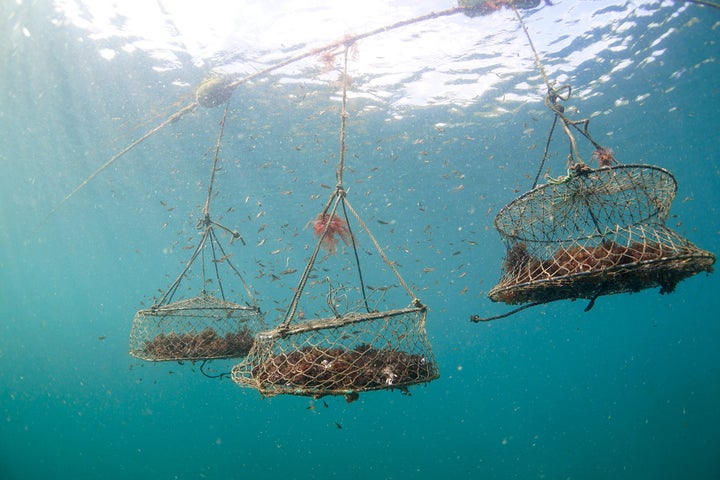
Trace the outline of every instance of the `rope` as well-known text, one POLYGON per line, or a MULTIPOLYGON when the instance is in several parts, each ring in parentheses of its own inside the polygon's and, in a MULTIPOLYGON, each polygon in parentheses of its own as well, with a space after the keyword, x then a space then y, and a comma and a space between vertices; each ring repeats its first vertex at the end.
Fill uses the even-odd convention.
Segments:
MULTIPOLYGON (((217 259, 216 249, 216 245, 219 245, 219 242, 213 228, 210 226, 208 229, 210 233, 211 241, 210 245, 211 247, 214 271, 215 271, 215 275, 222 300, 225 301, 226 299, 222 282, 220 275, 218 266, 220 262, 217 259)), ((203 273, 205 269, 205 265, 203 260, 203 273)), ((205 289, 205 282, 203 282, 203 292, 205 289)))
POLYGON ((346 209, 347 201, 345 197, 342 203, 343 213, 351 240, 355 261, 357 268, 363 301, 366 311, 370 313, 370 308, 368 304, 368 300, 360 263, 357 246, 357 243, 353 234, 352 231, 346 209))
POLYGON ((203 217, 195 227, 202 230, 202 237, 185 267, 159 301, 153 308, 156 308, 170 302, 177 291, 182 280, 198 256, 202 251, 202 293, 206 294, 205 286, 207 286, 205 248, 210 240, 211 255, 215 278, 222 300, 226 300, 218 263, 226 262, 239 278, 253 306, 257 305, 248 285, 239 271, 230 261, 214 229, 217 227, 232 235, 233 239, 239 239, 245 246, 245 241, 236 230, 231 229, 211 219, 210 210, 216 173, 218 168, 219 154, 221 148, 225 125, 229 108, 229 100, 225 105, 222 117, 220 121, 218 137, 215 146, 208 189, 203 210, 203 217), (218 250, 221 254, 220 261, 218 257, 218 250))
POLYGON ((188 262, 187 262, 185 267, 161 298, 153 307, 154 308, 160 307, 167 302, 171 302, 173 297, 177 290, 183 278, 198 255, 204 246, 208 237, 208 231, 206 230, 188 262))
POLYGON ((217 166, 222 139, 229 106, 229 101, 225 105, 224 111, 219 126, 219 132, 214 153, 210 179, 209 181, 207 197, 203 211, 204 218, 209 224, 209 215, 210 205, 216 172, 217 170, 217 166))
MULTIPOLYGON (((325 225, 324 229, 304 270, 297 288, 294 293, 283 321, 278 328, 279 331, 287 330, 296 313, 300 298, 304 289, 312 269, 315 263, 323 240, 329 229, 331 223, 329 220, 325 225)), ((332 210, 329 218, 332 218, 335 214, 337 206, 341 199, 345 195, 344 190, 338 188, 330 199, 324 210, 325 213, 332 204, 332 210)))
POLYGON ((413 305, 417 306, 421 306, 420 301, 415 296, 412 291, 398 271, 394 264, 387 256, 365 223, 358 214, 352 207, 346 199, 345 199, 344 203, 354 216, 363 229, 367 234, 380 254, 383 260, 392 270, 405 290, 407 291, 412 300, 413 305))
POLYGON ((581 134, 593 145, 596 150, 604 147, 593 139, 588 130, 589 119, 571 120, 565 115, 563 106, 558 104, 558 100, 568 101, 572 91, 571 85, 565 85, 555 88, 549 78, 525 23, 517 8, 511 2, 510 6, 519 22, 531 48, 536 66, 540 72, 548 92, 544 100, 545 105, 555 114, 553 124, 550 130, 541 162, 532 187, 536 186, 549 154, 549 148, 558 118, 570 144, 570 151, 568 155, 567 167, 569 168, 576 163, 584 163, 578 149, 576 140, 572 132, 571 127, 581 134))
POLYGON ((205 366, 212 359, 204 359, 200 365, 199 369, 202 374, 207 377, 213 379, 222 379, 226 376, 229 377, 231 376, 231 372, 223 372, 216 374, 211 374, 204 370, 205 366))
POLYGON ((511 2, 510 5, 518 20, 523 30, 531 48, 533 52, 536 66, 540 72, 547 87, 549 92, 552 88, 552 87, 545 69, 541 61, 540 62, 540 57, 535 47, 531 37, 525 24, 519 12, 515 6, 511 2))
MULTIPOLYGON (((455 7, 449 9, 433 12, 409 19, 400 21, 356 35, 347 37, 340 41, 336 41, 294 56, 229 83, 223 87, 232 90, 243 84, 309 57, 333 50, 343 45, 348 46, 353 44, 359 40, 406 26, 433 19, 452 15, 466 11, 471 11, 473 7, 455 7)), ((198 99, 182 107, 158 125, 147 132, 111 158, 104 164, 87 177, 54 207, 36 229, 37 230, 46 222, 86 185, 124 155, 150 137, 170 124, 178 120, 186 114, 193 112, 199 105, 198 99)))
POLYGON ((338 188, 343 186, 343 178, 345 154, 346 149, 345 145, 346 131, 346 125, 348 114, 346 106, 347 106, 347 88, 348 78, 347 74, 349 45, 346 44, 344 52, 343 78, 342 81, 343 86, 342 91, 341 121, 339 161, 336 171, 336 180, 338 188))
POLYGON ((324 239, 328 233, 339 204, 342 204, 343 214, 351 241, 364 305, 367 312, 371 313, 366 292, 356 241, 351 229, 347 209, 351 212, 361 227, 365 231, 380 254, 383 260, 392 270, 412 299, 412 303, 417 307, 423 306, 421 302, 417 299, 394 265, 389 259, 365 223, 349 203, 343 185, 343 176, 345 163, 346 143, 346 129, 348 114, 347 108, 348 66, 349 49, 359 36, 344 40, 343 63, 341 117, 339 156, 338 164, 336 168, 336 188, 320 214, 320 218, 327 218, 322 232, 306 265, 283 320, 277 329, 281 334, 287 331, 297 312, 298 305, 310 274, 313 268, 324 239))
POLYGON ((455 7, 437 12, 433 12, 409 19, 396 22, 392 24, 374 29, 364 33, 345 37, 343 40, 336 41, 328 44, 297 55, 292 57, 242 78, 236 80, 227 85, 232 89, 255 78, 265 75, 273 71, 294 63, 309 57, 331 51, 341 46, 348 46, 353 44, 362 39, 410 25, 432 19, 456 14, 471 9, 464 7, 455 7))
MULTIPOLYGON (((597 150, 603 147, 590 136, 588 129, 589 119, 571 120, 564 113, 565 109, 557 100, 566 101, 570 98, 572 91, 571 85, 565 85, 555 88, 550 81, 544 66, 525 23, 517 8, 511 2, 510 6, 519 22, 531 48, 536 66, 540 72, 546 87, 547 91, 544 101, 546 107, 554 113, 554 119, 546 143, 541 162, 533 182, 532 189, 536 187, 545 164, 549 157, 549 149, 556 126, 559 119, 564 132, 568 139, 570 146, 567 165, 568 171, 567 176, 556 179, 549 178, 548 183, 560 184, 569 181, 573 175, 583 174, 586 167, 579 153, 576 140, 572 132, 571 127, 584 136, 597 150)), ((535 302, 517 308, 503 314, 489 317, 481 317, 477 315, 471 315, 470 320, 475 323, 484 322, 507 317, 531 307, 541 304, 543 302, 535 302)), ((597 230, 601 234, 597 221, 596 216, 586 198, 583 198, 591 218, 597 230)), ((594 302, 594 298, 587 307, 591 309, 594 302)))
MULTIPOLYGON (((298 287, 295 291, 284 320, 278 328, 280 330, 287 330, 296 313, 301 295, 316 261, 321 245, 329 230, 336 213, 338 204, 345 199, 346 194, 343 185, 343 180, 347 108, 347 79, 348 54, 351 43, 345 44, 342 84, 341 126, 340 131, 340 149, 338 165, 336 169, 336 188, 322 212, 320 218, 327 218, 322 232, 301 277, 298 287), (328 210, 332 205, 332 211, 328 214, 328 210)), ((362 283, 362 276, 354 238, 352 239, 359 275, 362 283)), ((368 301, 364 296, 366 306, 368 301)), ((365 290, 363 284, 363 296, 365 290)), ((347 214, 345 216, 347 224, 347 214)))
POLYGON ((149 131, 122 150, 93 172, 87 177, 60 201, 48 214, 41 224, 46 222, 59 210, 75 195, 91 181, 108 168, 117 160, 142 142, 168 125, 176 121, 187 113, 194 111, 198 104, 196 101, 183 107, 157 126, 149 131))
POLYGON ((470 321, 475 323, 482 322, 486 322, 495 320, 507 317, 526 309, 532 307, 542 304, 544 302, 535 302, 517 308, 506 313, 489 317, 481 317, 477 315, 470 315, 470 321))
MULTIPOLYGON (((225 88, 233 89, 252 80, 309 57, 333 50, 343 45, 350 45, 362 39, 388 32, 406 26, 434 19, 465 12, 472 12, 478 7, 468 6, 460 6, 430 13, 400 21, 359 34, 347 37, 341 41, 336 41, 294 56, 241 78, 235 80, 226 85, 225 88)), ((87 177, 58 203, 48 214, 40 226, 46 222, 86 185, 116 161, 148 138, 185 115, 194 111, 199 105, 198 99, 182 107, 165 120, 120 151, 87 177)), ((536 63, 550 92, 552 90, 548 78, 526 28, 515 6, 509 3, 518 18, 534 52, 536 63)), ((687 0, 688 2, 715 8, 720 8, 720 4, 715 2, 699 0, 687 0)))
POLYGON ((710 7, 720 9, 720 3, 708 1, 698 0, 687 0, 688 3, 693 3, 710 7))
POLYGON ((558 117, 554 115, 553 119, 553 123, 550 130, 545 146, 542 159, 539 167, 533 182, 531 189, 534 189, 537 185, 541 174, 545 164, 549 157, 549 150, 551 141, 557 122, 558 117))

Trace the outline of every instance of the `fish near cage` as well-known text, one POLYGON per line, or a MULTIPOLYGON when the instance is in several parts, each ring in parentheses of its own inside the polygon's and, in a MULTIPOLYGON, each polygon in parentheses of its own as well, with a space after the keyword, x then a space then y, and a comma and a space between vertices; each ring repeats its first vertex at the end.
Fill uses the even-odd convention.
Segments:
POLYGON ((185 267, 159 301, 149 308, 140 310, 134 315, 129 342, 129 353, 139 359, 150 361, 203 361, 215 359, 245 357, 252 347, 254 335, 265 327, 263 314, 255 301, 250 288, 224 248, 216 231, 217 227, 231 236, 231 240, 239 240, 245 243, 239 233, 211 219, 210 207, 222 136, 228 109, 226 104, 220 127, 202 219, 196 226, 203 234, 185 267), (227 301, 226 294, 227 273, 237 279, 244 288, 247 300, 243 303, 227 301), (201 284, 198 294, 190 298, 174 300, 182 282, 192 277, 201 284), (211 284, 214 291, 207 290, 211 284))
POLYGON ((511 304, 540 304, 563 299, 591 299, 588 310, 596 298, 602 295, 634 292, 660 286, 660 293, 671 293, 680 281, 701 272, 712 272, 715 255, 699 248, 665 225, 677 188, 676 178, 665 169, 647 165, 616 165, 593 169, 582 162, 569 167, 568 175, 535 188, 506 205, 496 216, 495 225, 506 246, 502 278, 487 294, 493 301, 511 304))
POLYGON ((425 328, 427 309, 416 297, 362 219, 348 201, 343 184, 347 111, 348 51, 353 43, 347 42, 344 49, 342 106, 340 117, 340 151, 336 172, 336 188, 321 213, 311 222, 317 240, 283 320, 275 329, 258 333, 249 355, 232 369, 232 378, 238 385, 257 389, 264 396, 287 394, 318 398, 328 395, 344 395, 348 403, 356 400, 361 392, 397 389, 407 394, 409 385, 429 382, 439 377, 439 371, 431 349, 425 328), (340 311, 338 301, 346 293, 331 290, 326 298, 333 315, 304 320, 304 313, 298 315, 299 305, 321 248, 330 256, 337 254, 337 245, 340 240, 353 250, 351 271, 357 274, 356 290, 361 293, 360 310, 340 311), (383 261, 411 299, 409 307, 378 310, 371 306, 361 266, 357 240, 353 232, 348 211, 374 246, 383 261))
MULTIPOLYGON (((207 215, 200 225, 204 230, 200 241, 183 271, 159 301, 151 307, 139 310, 134 316, 129 340, 130 354, 142 360, 159 361, 205 360, 243 357, 250 351, 255 333, 265 328, 264 315, 256 303, 249 286, 231 260, 217 237, 214 227, 227 228, 211 220, 207 215), (190 276, 191 268, 200 258, 203 288, 195 296, 185 299, 173 300, 182 282, 190 276), (228 272, 241 282, 247 298, 245 304, 227 300, 225 292, 228 272), (205 269, 207 264, 212 265, 213 284, 217 287, 213 292, 206 289, 210 272, 205 269)), ((238 232, 231 232, 234 238, 240 238, 238 232)))
MULTIPOLYGON (((342 204, 344 212, 350 211, 412 300, 408 307, 377 310, 370 308, 363 286, 358 289, 363 292, 362 308, 358 311, 338 312, 334 301, 327 300, 334 316, 294 322, 298 307, 321 246, 327 245, 326 237, 339 222, 347 228, 348 236, 357 260, 356 239, 349 227, 347 213, 344 220, 323 222, 318 241, 294 294, 284 321, 274 329, 258 333, 248 356, 232 369, 232 378, 238 385, 256 389, 264 396, 287 394, 318 398, 328 395, 344 395, 348 402, 355 401, 361 392, 377 390, 397 390, 408 394, 408 386, 429 382, 439 377, 439 371, 426 332, 427 307, 417 299, 362 220, 346 199, 344 190, 339 186, 320 218, 336 219, 337 204, 342 204)), ((362 276, 358 262, 356 268, 362 285, 362 276)))

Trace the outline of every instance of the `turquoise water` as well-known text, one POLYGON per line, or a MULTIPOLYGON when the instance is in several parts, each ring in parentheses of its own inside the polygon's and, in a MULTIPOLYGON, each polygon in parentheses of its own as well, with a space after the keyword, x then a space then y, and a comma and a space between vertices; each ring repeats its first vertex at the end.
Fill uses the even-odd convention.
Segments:
MULTIPOLYGON (((0 4, 3 67, 0 75, 0 478, 450 478, 718 478, 720 474, 720 363, 717 349, 720 276, 700 274, 680 283, 674 293, 660 296, 657 289, 600 298, 587 314, 585 301, 555 301, 491 323, 470 324, 469 315, 491 316, 508 310, 485 296, 499 278, 504 247, 492 221, 499 208, 531 187, 553 117, 542 105, 544 87, 517 21, 508 10, 470 19, 460 15, 397 31, 397 37, 361 40, 351 61, 346 183, 349 198, 429 310, 427 330, 442 377, 410 389, 411 397, 395 392, 367 392, 350 405, 341 397, 263 397, 224 378, 207 378, 193 363, 143 362, 127 354, 132 317, 170 284, 188 259, 204 197, 222 109, 200 109, 165 128, 120 159, 48 217, 53 208, 92 171, 193 98, 194 88, 211 68, 246 74, 323 44, 452 4, 391 4, 388 18, 332 21, 298 39, 276 27, 271 38, 231 27, 240 21, 265 25, 266 17, 251 21, 235 6, 208 36, 233 31, 221 49, 172 34, 162 49, 149 46, 122 14, 111 18, 118 31, 104 36, 71 16, 73 2, 0 4), (384 65, 381 56, 390 57, 394 41, 407 47, 406 63, 384 65), (421 41, 453 28, 469 28, 446 44, 421 41), (454 51, 468 42, 475 47, 460 57, 454 51)), ((624 163, 648 163, 669 169, 680 183, 668 225, 705 250, 720 252, 720 165, 717 157, 720 96, 720 10, 679 2, 560 2, 523 13, 550 76, 573 84, 572 115, 591 118, 591 133, 624 163)), ((213 206, 219 220, 241 232, 248 246, 230 246, 272 327, 281 318, 314 242, 308 223, 321 210, 335 181, 339 123, 338 88, 316 57, 239 86, 230 103, 213 206)), ((298 15, 331 19, 335 12, 328 6, 287 13, 276 1, 280 25, 298 15)), ((551 174, 562 175, 567 146, 559 133, 552 145, 551 174)), ((212 362, 212 371, 230 371, 234 360, 212 362)), ((270 14, 246 4, 247 12, 270 14)), ((593 148, 581 142, 587 160, 593 148)))

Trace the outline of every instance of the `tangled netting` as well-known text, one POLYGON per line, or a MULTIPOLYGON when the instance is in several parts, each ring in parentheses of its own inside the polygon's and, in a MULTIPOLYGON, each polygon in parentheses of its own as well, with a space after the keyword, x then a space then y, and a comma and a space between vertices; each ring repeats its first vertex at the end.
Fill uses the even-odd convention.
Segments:
POLYGON ((437 379, 439 374, 425 331, 426 307, 419 306, 387 311, 349 315, 337 318, 316 319, 260 333, 256 336, 253 348, 243 362, 232 369, 232 379, 240 385, 255 388, 264 396, 287 394, 310 396, 317 398, 327 395, 345 395, 348 401, 354 401, 360 392, 384 389, 398 389, 406 393, 408 386, 437 379))
POLYGON ((224 301, 210 295, 203 294, 189 299, 138 311, 134 318, 130 338, 130 354, 141 359, 151 361, 184 360, 200 360, 243 357, 249 352, 253 344, 253 331, 257 324, 263 320, 259 308, 224 301))
POLYGON ((710 272, 715 261, 714 255, 697 247, 664 225, 677 190, 677 183, 672 174, 661 168, 644 165, 619 165, 593 169, 582 163, 569 168, 568 175, 536 188, 518 198, 503 208, 496 217, 495 224, 507 248, 501 281, 487 294, 492 300, 509 304, 544 303, 556 300, 581 298, 594 299, 601 295, 636 291, 659 286, 661 294, 672 292, 679 281, 703 271, 710 272))

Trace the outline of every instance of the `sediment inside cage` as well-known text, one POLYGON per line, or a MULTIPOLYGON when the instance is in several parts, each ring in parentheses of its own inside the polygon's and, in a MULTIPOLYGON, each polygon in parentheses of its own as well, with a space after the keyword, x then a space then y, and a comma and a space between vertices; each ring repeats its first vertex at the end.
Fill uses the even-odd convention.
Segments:
POLYGON ((496 227, 503 237, 507 248, 501 281, 487 294, 492 300, 511 304, 544 303, 556 300, 582 298, 593 299, 601 295, 632 292, 660 286, 662 294, 672 292, 679 281, 704 271, 711 272, 716 256, 698 247, 664 225, 678 186, 673 176, 665 170, 652 166, 623 165, 592 170, 583 165, 559 182, 538 187, 507 205, 496 217, 496 227))
POLYGON ((406 393, 408 386, 431 381, 440 375, 425 332, 426 308, 422 306, 402 309, 304 321, 285 328, 279 328, 258 334, 252 349, 244 361, 232 368, 232 378, 239 385, 256 389, 265 396, 288 394, 321 397, 327 395, 345 395, 350 402, 362 391, 398 389, 406 393))
POLYGON ((195 297, 161 306, 138 311, 134 318, 130 339, 130 354, 141 359, 151 361, 186 360, 200 360, 243 357, 250 351, 257 326, 262 323, 263 317, 258 307, 243 305, 222 300, 210 295, 204 294, 195 297))
POLYGON ((601 295, 636 292, 648 288, 661 287, 660 293, 671 293, 680 281, 703 271, 710 272, 716 256, 691 245, 686 245, 679 251, 667 256, 662 256, 662 247, 637 243, 627 247, 612 243, 591 248, 579 247, 572 249, 561 249, 554 258, 546 260, 529 258, 504 275, 501 282, 487 293, 492 300, 509 304, 519 304, 532 302, 545 303, 556 300, 584 298, 591 299, 601 295))

